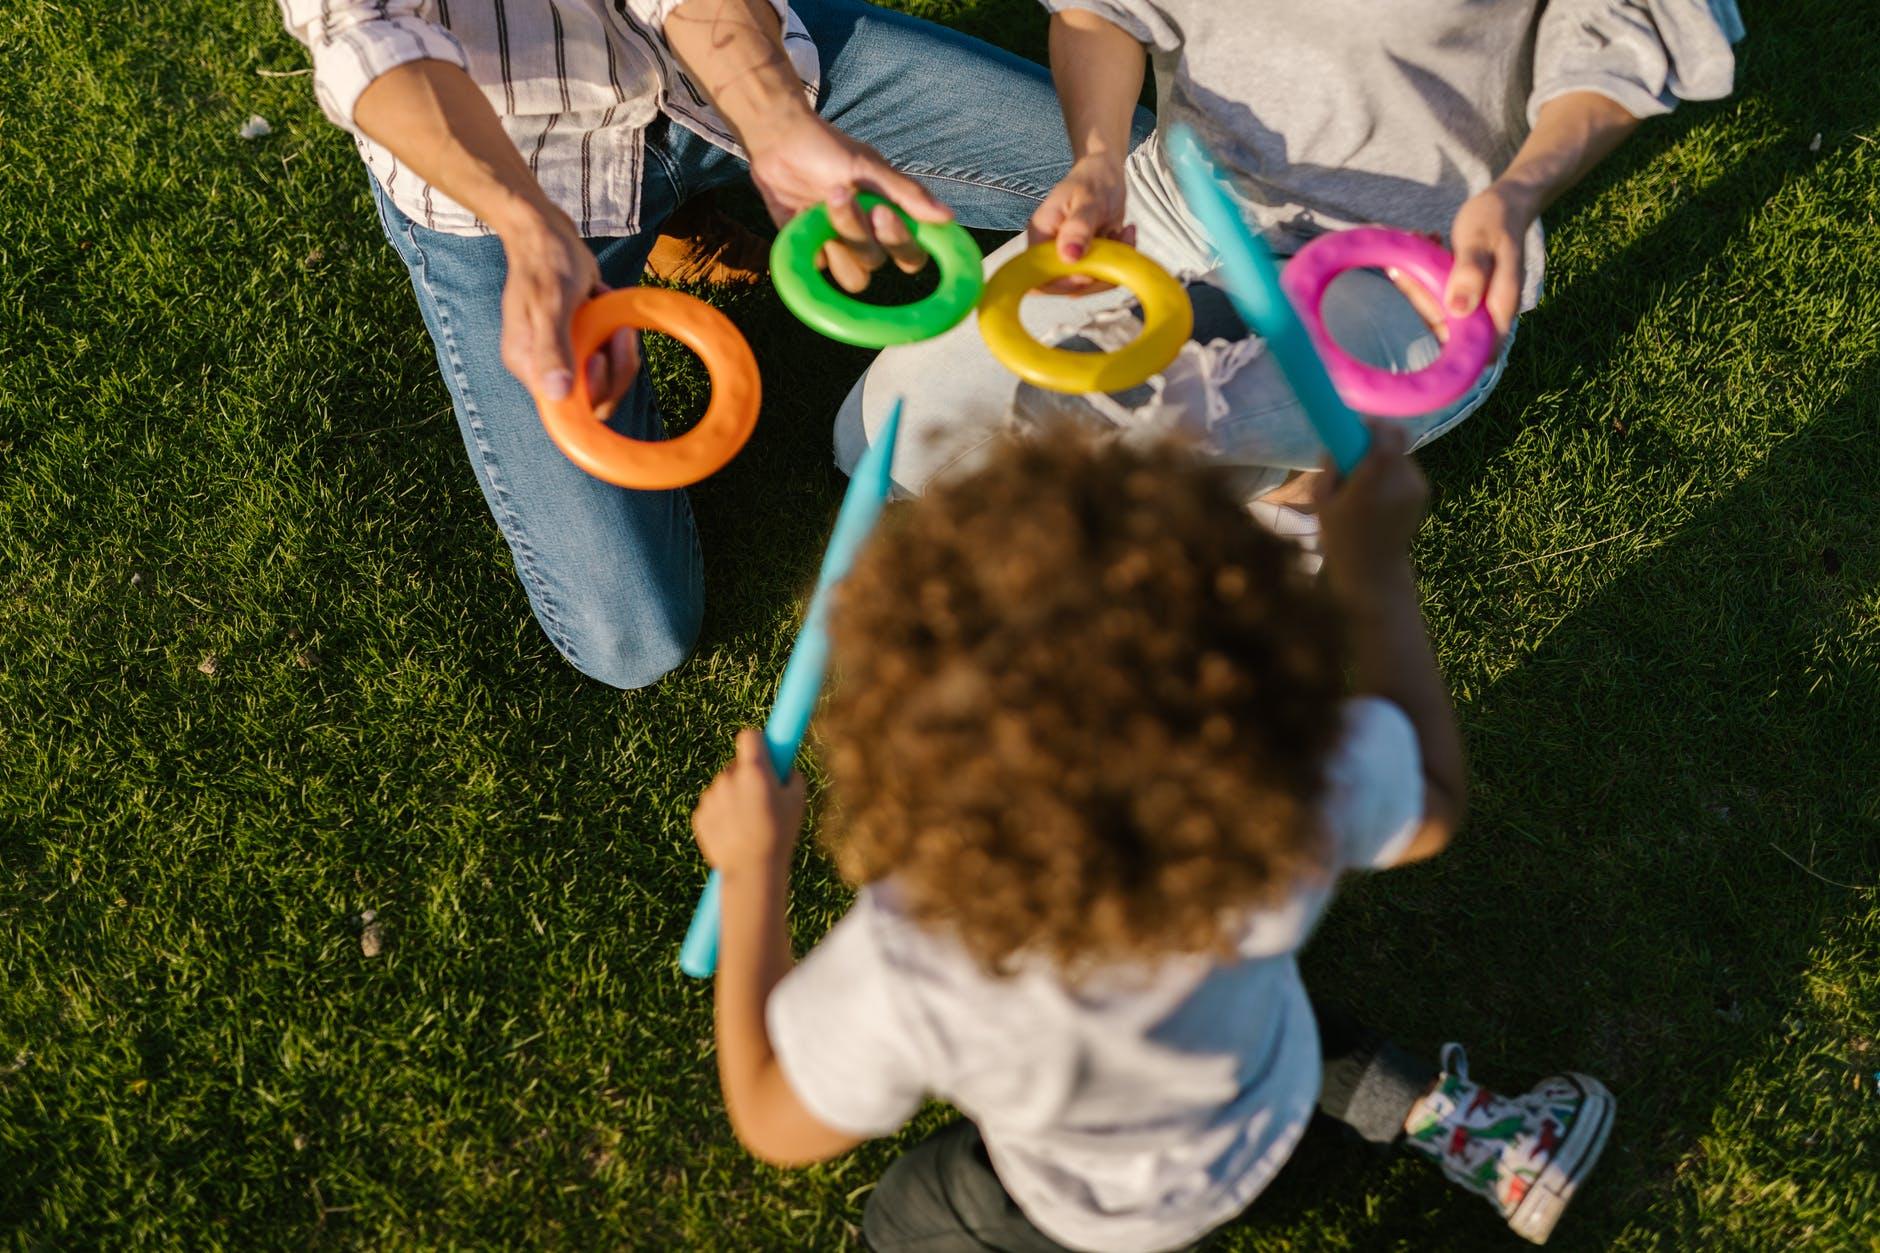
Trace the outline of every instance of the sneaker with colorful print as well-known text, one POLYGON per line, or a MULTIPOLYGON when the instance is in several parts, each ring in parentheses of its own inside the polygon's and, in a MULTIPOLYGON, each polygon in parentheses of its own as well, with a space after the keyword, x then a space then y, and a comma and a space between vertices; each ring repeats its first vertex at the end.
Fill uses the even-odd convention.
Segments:
POLYGON ((1544 1243, 1607 1143, 1616 1103, 1606 1087, 1586 1074, 1572 1073, 1550 1077, 1524 1095, 1508 1099, 1476 1084, 1468 1078, 1466 1053, 1454 1042, 1444 1048, 1442 1072, 1433 1088, 1414 1105, 1404 1124, 1406 1144, 1438 1161, 1450 1180, 1489 1200, 1516 1233, 1537 1244, 1544 1243))

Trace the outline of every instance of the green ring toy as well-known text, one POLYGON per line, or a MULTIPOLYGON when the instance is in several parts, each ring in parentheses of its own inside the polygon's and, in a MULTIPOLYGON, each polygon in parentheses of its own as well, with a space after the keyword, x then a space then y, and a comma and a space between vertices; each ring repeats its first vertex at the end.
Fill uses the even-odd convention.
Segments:
POLYGON ((936 337, 962 321, 974 309, 982 289, 983 256, 968 232, 956 223, 935 224, 917 221, 881 197, 862 192, 856 200, 864 215, 886 203, 910 227, 916 243, 938 264, 939 286, 932 294, 911 304, 885 307, 866 304, 832 286, 816 268, 815 259, 824 246, 838 237, 825 204, 818 204, 797 215, 779 231, 770 253, 773 283, 784 305, 808 326, 826 336, 859 347, 882 348, 936 337))

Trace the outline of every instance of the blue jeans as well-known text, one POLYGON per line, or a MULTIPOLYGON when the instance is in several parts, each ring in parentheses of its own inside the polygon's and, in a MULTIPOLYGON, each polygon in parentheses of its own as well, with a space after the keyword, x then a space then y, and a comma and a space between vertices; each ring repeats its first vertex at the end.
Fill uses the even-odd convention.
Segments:
MULTIPOLYGON (((497 238, 432 232, 411 220, 373 187, 384 232, 405 262, 454 407, 471 464, 541 626, 559 652, 582 673, 619 688, 651 685, 682 662, 696 642, 703 611, 702 559, 691 509, 684 491, 631 491, 595 480, 576 468, 548 439, 527 389, 502 365, 499 352, 505 255, 497 238)), ((978 40, 854 0, 797 0, 793 5, 817 45, 822 65, 821 115, 921 181, 970 227, 1016 232, 1069 167, 1069 152, 1058 105, 1046 71, 978 40)), ((745 162, 678 127, 657 123, 648 133, 639 235, 589 239, 606 283, 618 287, 637 282, 661 223, 692 195, 747 177, 745 162)), ((639 439, 663 437, 657 399, 646 368, 610 420, 612 428, 639 439)))

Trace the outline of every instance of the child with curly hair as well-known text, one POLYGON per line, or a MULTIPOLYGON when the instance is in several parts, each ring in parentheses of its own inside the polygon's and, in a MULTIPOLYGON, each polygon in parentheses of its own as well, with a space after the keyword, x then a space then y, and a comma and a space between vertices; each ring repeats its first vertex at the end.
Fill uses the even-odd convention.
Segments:
POLYGON ((1323 493, 1324 578, 1305 577, 1291 547, 1250 520, 1223 479, 1178 448, 1095 444, 1066 432, 1007 447, 976 475, 942 487, 889 518, 840 591, 831 631, 840 680, 823 719, 825 756, 839 811, 826 845, 857 894, 852 909, 796 966, 785 924, 786 877, 804 800, 801 778, 779 787, 755 731, 700 800, 693 822, 704 856, 723 873, 724 911, 716 995, 719 1073, 732 1127, 751 1152, 778 1165, 821 1161, 900 1127, 931 1093, 966 1115, 905 1153, 871 1194, 862 1231, 872 1249, 1159 1250, 1186 1247, 1241 1214, 1283 1167, 1317 1108, 1375 1143, 1401 1143, 1437 1159, 1450 1178, 1487 1198, 1520 1235, 1543 1242, 1606 1143, 1614 1100, 1596 1080, 1569 1072, 1509 1099, 1474 1084, 1453 1044, 1440 1072, 1308 997, 1295 959, 1345 871, 1397 867, 1440 852, 1464 814, 1465 769, 1458 730, 1424 630, 1408 549, 1427 491, 1393 426, 1350 478, 1323 493))

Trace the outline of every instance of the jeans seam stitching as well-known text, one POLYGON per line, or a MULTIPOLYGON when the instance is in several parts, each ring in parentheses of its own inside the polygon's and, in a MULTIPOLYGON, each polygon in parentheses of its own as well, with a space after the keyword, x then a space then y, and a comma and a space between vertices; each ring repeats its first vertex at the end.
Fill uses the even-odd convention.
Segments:
MULTIPOLYGON (((674 207, 682 205, 687 201, 686 186, 677 167, 661 146, 645 144, 644 151, 658 161, 674 193, 674 207)), ((643 173, 641 193, 645 190, 643 173)))
POLYGON ((1009 181, 1003 181, 968 175, 953 174, 911 166, 901 166, 901 172, 916 178, 951 183, 1016 195, 1042 204, 1049 191, 1035 192, 1011 185, 1009 181))

